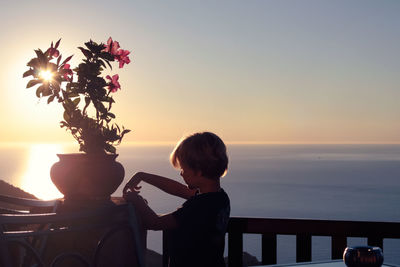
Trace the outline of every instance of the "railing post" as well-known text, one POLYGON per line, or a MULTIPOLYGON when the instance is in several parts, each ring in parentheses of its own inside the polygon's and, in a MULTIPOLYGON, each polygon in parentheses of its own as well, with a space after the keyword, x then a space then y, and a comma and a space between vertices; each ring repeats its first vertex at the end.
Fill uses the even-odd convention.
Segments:
POLYGON ((383 251, 383 238, 379 237, 368 237, 368 245, 371 246, 375 246, 380 247, 383 251))
POLYGON ((7 267, 11 267, 12 265, 9 256, 10 253, 9 253, 7 245, 7 241, 3 238, 2 233, 4 229, 3 228, 1 224, 0 227, 3 229, 0 229, 0 262, 1 266, 7 267))
POLYGON ((276 264, 277 262, 277 235, 275 234, 263 234, 262 237, 262 263, 263 265, 267 265, 276 264))
POLYGON ((296 237, 296 262, 306 262, 311 261, 311 235, 307 234, 297 234, 296 237))
POLYGON ((236 217, 231 217, 228 226, 228 238, 229 242, 228 249, 228 257, 229 267, 241 266, 243 262, 243 234, 262 234, 262 265, 269 265, 276 264, 277 250, 277 244, 276 239, 278 235, 292 235, 296 236, 296 262, 303 262, 312 261, 312 236, 327 236, 331 237, 331 259, 341 259, 347 244, 348 237, 368 237, 368 245, 382 247, 384 238, 393 238, 400 239, 400 222, 374 222, 352 221, 320 220, 298 219, 258 218, 236 217))
POLYGON ((163 250, 162 259, 162 266, 164 267, 168 267, 169 263, 169 257, 168 246, 168 242, 167 231, 164 230, 162 233, 162 252, 163 250))
POLYGON ((347 245, 347 238, 344 236, 332 236, 331 241, 331 257, 333 260, 336 259, 342 259, 343 257, 343 253, 347 245))
POLYGON ((228 266, 231 267, 242 267, 243 263, 243 236, 242 232, 229 232, 228 235, 228 266))

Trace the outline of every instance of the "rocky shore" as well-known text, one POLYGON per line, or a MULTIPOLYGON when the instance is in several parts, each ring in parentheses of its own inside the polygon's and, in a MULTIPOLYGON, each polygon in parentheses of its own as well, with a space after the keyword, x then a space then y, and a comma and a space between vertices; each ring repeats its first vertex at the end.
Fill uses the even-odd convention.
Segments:
POLYGON ((2 180, 0 180, 0 194, 5 195, 7 195, 16 197, 33 199, 37 199, 38 198, 33 195, 28 193, 19 188, 12 185, 2 180))

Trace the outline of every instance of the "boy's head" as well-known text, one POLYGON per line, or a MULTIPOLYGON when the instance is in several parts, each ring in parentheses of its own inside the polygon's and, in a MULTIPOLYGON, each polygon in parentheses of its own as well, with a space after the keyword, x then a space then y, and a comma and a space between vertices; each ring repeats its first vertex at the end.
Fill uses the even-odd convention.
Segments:
POLYGON ((210 179, 217 179, 225 175, 228 165, 228 157, 226 151, 226 147, 223 141, 216 135, 210 132, 202 132, 193 134, 183 139, 177 144, 170 157, 171 162, 174 167, 179 168, 183 165, 195 171, 200 171, 203 176, 210 179))

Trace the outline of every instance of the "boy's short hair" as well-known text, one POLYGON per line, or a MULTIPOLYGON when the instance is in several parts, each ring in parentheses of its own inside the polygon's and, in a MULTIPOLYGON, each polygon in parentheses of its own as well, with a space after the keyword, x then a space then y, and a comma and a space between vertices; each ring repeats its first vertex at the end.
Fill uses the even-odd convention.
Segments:
POLYGON ((228 166, 228 158, 225 144, 216 134, 209 132, 203 132, 199 133, 195 133, 184 138, 179 141, 170 156, 170 161, 175 168, 183 167, 180 165, 182 164, 195 171, 200 171, 204 177, 212 179, 218 179, 226 174, 228 166))

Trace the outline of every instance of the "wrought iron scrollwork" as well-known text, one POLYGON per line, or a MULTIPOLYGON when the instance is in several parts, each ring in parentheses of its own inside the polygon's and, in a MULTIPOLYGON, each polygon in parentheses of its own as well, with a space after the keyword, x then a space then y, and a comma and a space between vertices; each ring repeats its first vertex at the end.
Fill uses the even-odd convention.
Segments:
POLYGON ((20 267, 54 267, 65 266, 65 262, 75 261, 82 266, 96 267, 101 265, 102 257, 114 256, 108 249, 114 247, 129 248, 133 247, 134 251, 128 251, 127 255, 134 255, 135 261, 134 265, 144 267, 143 251, 139 236, 138 223, 134 209, 130 204, 123 204, 76 212, 57 212, 53 205, 58 205, 59 201, 50 201, 42 202, 38 201, 20 200, 0 195, 0 202, 5 201, 15 202, 43 207, 49 206, 51 212, 36 214, 16 213, 0 214, 0 267, 14 267, 17 262, 20 267), (90 240, 89 244, 96 243, 94 247, 90 249, 90 255, 64 247, 61 251, 56 249, 49 259, 49 251, 53 243, 59 239, 63 247, 62 237, 69 237, 73 232, 77 237, 77 243, 85 239, 86 233, 94 233, 95 240, 90 240), (16 259, 10 251, 19 254, 16 259))

